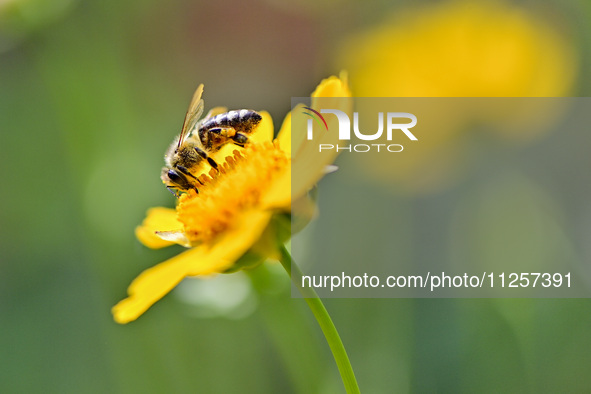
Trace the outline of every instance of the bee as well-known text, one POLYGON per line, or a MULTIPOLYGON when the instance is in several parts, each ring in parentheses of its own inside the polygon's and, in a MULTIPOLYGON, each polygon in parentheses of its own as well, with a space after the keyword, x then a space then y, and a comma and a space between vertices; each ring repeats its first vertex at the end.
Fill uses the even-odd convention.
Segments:
POLYGON ((229 143, 242 147, 249 142, 248 137, 262 120, 262 116, 254 110, 243 109, 226 112, 226 108, 219 107, 211 110, 204 118, 200 120, 204 106, 204 102, 202 98, 203 90, 203 83, 196 90, 191 101, 184 120, 180 135, 172 142, 165 155, 165 162, 166 166, 162 169, 161 178, 165 185, 177 198, 180 192, 186 192, 191 189, 198 191, 197 185, 201 182, 196 178, 195 172, 204 160, 214 169, 218 169, 218 165, 210 155, 213 154, 229 143))

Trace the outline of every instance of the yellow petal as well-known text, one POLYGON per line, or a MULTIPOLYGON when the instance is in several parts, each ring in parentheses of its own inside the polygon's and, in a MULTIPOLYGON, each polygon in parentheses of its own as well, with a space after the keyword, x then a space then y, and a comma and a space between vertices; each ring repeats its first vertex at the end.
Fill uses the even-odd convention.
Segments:
MULTIPOLYGON (((321 81, 321 82, 312 94, 311 96, 312 98, 321 97, 351 97, 352 95, 348 85, 348 77, 346 72, 342 71, 338 77, 332 76, 321 81)), ((314 104, 314 100, 312 104, 314 104)))
POLYGON ((205 119, 207 119, 214 116, 228 112, 228 108, 227 107, 223 107, 219 106, 211 109, 204 118, 205 119))
MULTIPOLYGON (((332 164, 338 154, 335 149, 318 154, 319 144, 338 145, 339 143, 337 131, 339 127, 337 116, 332 115, 326 117, 328 132, 315 132, 312 140, 305 140, 298 149, 297 154, 293 154, 291 188, 292 196, 294 200, 302 196, 316 183, 324 176, 326 167, 332 164)), ((342 79, 333 76, 322 81, 312 95, 312 107, 318 110, 324 108, 337 109, 346 113, 351 117, 353 103, 346 79, 346 74, 342 73, 342 79)), ((302 110, 292 115, 292 140, 294 134, 304 135, 307 129, 305 125, 307 121, 302 110)))
POLYGON ((253 133, 248 136, 250 142, 265 142, 273 140, 274 132, 274 128, 273 121, 270 115, 267 111, 259 111, 259 113, 262 117, 261 121, 253 133))
POLYGON ((191 261, 198 259, 203 259, 206 255, 204 248, 194 248, 142 272, 131 284, 128 289, 129 297, 121 301, 111 309, 116 323, 124 324, 136 319, 152 305, 175 287, 187 274, 191 261))
POLYGON ((202 261, 196 262, 192 265, 188 275, 203 275, 225 271, 253 245, 258 240, 270 221, 272 213, 268 211, 258 210, 250 210, 240 215, 231 229, 223 233, 207 251, 207 262, 202 261))
POLYGON ((290 165, 278 175, 261 198, 260 204, 263 209, 277 209, 285 211, 290 211, 291 207, 292 189, 291 190, 292 176, 291 165, 290 165))
POLYGON ((135 320, 157 301, 167 294, 186 276, 203 275, 224 272, 253 245, 259 238, 269 222, 272 215, 268 212, 252 210, 240 216, 232 229, 226 232, 211 245, 204 244, 182 253, 141 273, 131 284, 128 289, 129 297, 123 300, 113 307, 112 311, 115 321, 122 324, 135 320))
POLYGON ((300 149, 306 140, 306 133, 304 132, 292 133, 292 130, 306 130, 308 117, 304 116, 304 104, 298 104, 293 110, 287 114, 276 140, 276 144, 278 144, 280 149, 287 153, 292 158, 296 158, 299 154, 300 149))
POLYGON ((188 248, 193 246, 183 230, 178 230, 174 231, 156 231, 156 235, 163 240, 172 242, 188 248))
MULTIPOLYGON (((292 152, 298 152, 302 144, 305 140, 305 133, 292 134, 292 129, 301 130, 306 130, 306 126, 308 118, 303 116, 303 105, 299 104, 286 117, 283 123, 277 138, 280 148, 291 155, 292 152), (297 115, 292 117, 292 112, 297 115), (291 127, 294 122, 296 127, 291 127)), ((312 99, 312 107, 318 109, 318 104, 315 98, 322 97, 324 98, 329 97, 351 97, 351 92, 348 85, 346 72, 341 72, 340 77, 332 76, 322 81, 311 95, 312 99)), ((341 100, 336 102, 341 105, 333 105, 333 108, 338 108, 343 106, 343 101, 341 100)), ((326 99, 322 101, 323 105, 328 103, 326 99)), ((291 156, 296 157, 296 153, 291 156)))
MULTIPOLYGON (((292 199, 297 199, 304 195, 308 190, 324 176, 326 167, 332 163, 336 157, 336 150, 321 155, 317 154, 318 144, 338 144, 338 133, 315 133, 313 141, 305 140, 307 119, 309 118, 304 115, 303 105, 298 105, 286 116, 277 139, 280 148, 284 150, 288 145, 292 160, 292 166, 277 177, 262 200, 262 205, 267 208, 289 210, 292 199), (296 134, 292 130, 297 130, 296 134)), ((339 109, 347 113, 351 113, 352 105, 351 94, 348 86, 346 73, 342 72, 340 78, 333 76, 323 80, 312 94, 312 106, 320 110, 318 98, 322 97, 322 107, 327 108, 339 109)), ((326 118, 330 130, 338 130, 338 123, 336 117, 331 116, 326 118)))
POLYGON ((291 112, 289 112, 285 118, 282 124, 281 128, 275 141, 281 150, 287 153, 287 155, 291 157, 292 140, 291 125, 291 112))
MULTIPOLYGON (((302 153, 310 149, 314 146, 317 147, 313 150, 316 151, 318 145, 318 141, 309 141, 306 139, 307 135, 307 122, 309 118, 305 113, 306 111, 303 105, 297 105, 290 114, 290 129, 289 129, 292 142, 292 159, 297 161, 301 157, 302 153)), ((315 131, 314 136, 315 139, 319 138, 319 134, 326 134, 323 129, 319 133, 315 131)))
POLYGON ((172 245, 174 242, 164 240, 156 235, 156 231, 177 231, 183 229, 183 224, 178 221, 176 211, 173 209, 161 207, 155 207, 149 209, 145 218, 141 225, 136 228, 135 232, 137 239, 146 246, 150 248, 156 249, 172 245))

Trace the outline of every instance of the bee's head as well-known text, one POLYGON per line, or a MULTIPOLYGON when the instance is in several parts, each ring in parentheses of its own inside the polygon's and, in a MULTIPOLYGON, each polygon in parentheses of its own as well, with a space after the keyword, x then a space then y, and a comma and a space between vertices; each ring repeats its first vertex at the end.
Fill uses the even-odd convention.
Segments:
POLYGON ((194 185, 188 181, 187 177, 181 172, 167 167, 163 167, 161 174, 161 179, 165 184, 167 188, 171 189, 175 189, 181 191, 186 191, 190 189, 195 189, 194 185))

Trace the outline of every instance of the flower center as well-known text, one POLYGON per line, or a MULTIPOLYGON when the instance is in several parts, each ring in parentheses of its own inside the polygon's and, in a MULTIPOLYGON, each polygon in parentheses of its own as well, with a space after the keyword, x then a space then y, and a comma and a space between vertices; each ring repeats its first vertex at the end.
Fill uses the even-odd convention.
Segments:
POLYGON ((219 171, 212 169, 208 175, 199 176, 199 194, 192 190, 180 197, 177 212, 178 220, 184 224, 185 234, 190 241, 195 243, 208 242, 229 228, 239 213, 249 209, 256 208, 262 195, 276 176, 287 166, 289 159, 284 152, 279 149, 271 142, 265 143, 252 143, 248 145, 241 151, 235 150, 232 156, 228 156, 223 164, 218 165, 219 171))

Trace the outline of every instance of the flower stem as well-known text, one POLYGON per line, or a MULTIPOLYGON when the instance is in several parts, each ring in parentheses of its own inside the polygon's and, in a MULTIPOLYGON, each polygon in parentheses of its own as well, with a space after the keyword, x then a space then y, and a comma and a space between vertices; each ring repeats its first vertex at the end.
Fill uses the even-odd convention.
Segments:
POLYGON ((322 330, 334 357, 347 393, 351 394, 360 392, 355 376, 344 346, 336 328, 329 315, 325 307, 313 288, 305 288, 301 287, 301 282, 302 272, 292 259, 291 255, 284 246, 281 246, 281 263, 296 286, 304 297, 322 330))

